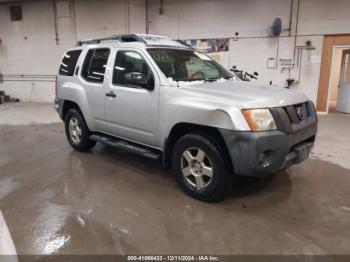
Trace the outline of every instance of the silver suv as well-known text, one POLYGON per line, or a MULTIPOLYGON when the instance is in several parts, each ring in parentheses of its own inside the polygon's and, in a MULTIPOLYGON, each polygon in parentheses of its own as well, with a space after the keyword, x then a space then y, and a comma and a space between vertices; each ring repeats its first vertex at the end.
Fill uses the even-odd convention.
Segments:
POLYGON ((160 36, 128 34, 79 42, 64 55, 57 78, 55 106, 61 118, 65 123, 65 130, 69 142, 76 151, 88 151, 98 142, 132 152, 156 160, 161 160, 164 166, 169 166, 174 170, 179 184, 191 196, 206 201, 218 201, 224 198, 231 187, 235 175, 252 176, 262 176, 277 172, 307 159, 314 143, 317 130, 317 118, 313 103, 302 93, 292 90, 267 86, 259 86, 238 80, 236 76, 204 54, 198 52, 180 41, 160 36))

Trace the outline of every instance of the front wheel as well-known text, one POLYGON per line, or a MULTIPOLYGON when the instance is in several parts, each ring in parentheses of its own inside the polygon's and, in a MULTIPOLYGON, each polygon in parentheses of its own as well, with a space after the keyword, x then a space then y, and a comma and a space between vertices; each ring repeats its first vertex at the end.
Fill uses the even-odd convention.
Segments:
POLYGON ((71 146, 77 151, 84 152, 88 151, 96 145, 96 142, 90 139, 89 136, 89 131, 87 127, 84 119, 82 115, 78 110, 74 109, 70 109, 67 113, 65 119, 65 129, 67 138, 71 146))
POLYGON ((206 137, 199 134, 189 134, 180 138, 176 143, 173 150, 172 160, 172 166, 179 184, 187 194, 202 201, 215 202, 224 199, 231 187, 232 177, 228 163, 225 156, 225 151, 214 138, 206 137))

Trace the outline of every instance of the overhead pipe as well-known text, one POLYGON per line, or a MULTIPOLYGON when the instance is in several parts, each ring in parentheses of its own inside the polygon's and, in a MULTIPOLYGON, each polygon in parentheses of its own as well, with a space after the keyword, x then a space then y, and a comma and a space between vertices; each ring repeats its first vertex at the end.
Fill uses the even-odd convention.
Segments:
POLYGON ((130 5, 129 0, 125 0, 124 2, 125 10, 125 33, 129 33, 130 31, 130 5))
POLYGON ((57 15, 56 0, 52 0, 53 7, 54 23, 55 37, 56 45, 59 45, 58 27, 57 22, 57 15))
POLYGON ((14 74, 4 74, 0 76, 1 80, 0 82, 33 82, 31 83, 40 82, 55 82, 56 80, 56 75, 36 75, 14 74))
POLYGON ((35 82, 39 82, 52 83, 56 82, 56 80, 36 80, 18 79, 14 80, 16 79, 2 79, 2 82, 33 82, 31 83, 35 82))
POLYGON ((150 25, 150 21, 149 6, 149 0, 145 0, 145 7, 146 23, 146 34, 149 34, 150 25))
POLYGON ((159 15, 163 15, 164 13, 164 1, 162 0, 160 0, 160 6, 159 11, 159 15))
POLYGON ((3 77, 14 78, 54 78, 57 76, 55 75, 51 75, 37 74, 33 75, 29 74, 2 74, 3 77))
POLYGON ((72 6, 73 12, 72 10, 73 18, 74 28, 75 42, 79 41, 78 40, 77 35, 77 29, 76 14, 76 7, 75 0, 72 0, 72 6))
POLYGON ((19 4, 31 2, 39 1, 41 0, 12 0, 12 1, 10 0, 8 1, 2 1, 1 0, 0 5, 15 4, 19 4))
POLYGON ((300 4, 300 0, 297 0, 297 10, 296 19, 295 28, 296 26, 295 30, 294 47, 293 65, 294 68, 295 66, 295 61, 297 46, 298 29, 299 21, 300 4))
POLYGON ((290 12, 289 27, 289 38, 291 35, 292 26, 293 14, 294 0, 291 0, 290 12))

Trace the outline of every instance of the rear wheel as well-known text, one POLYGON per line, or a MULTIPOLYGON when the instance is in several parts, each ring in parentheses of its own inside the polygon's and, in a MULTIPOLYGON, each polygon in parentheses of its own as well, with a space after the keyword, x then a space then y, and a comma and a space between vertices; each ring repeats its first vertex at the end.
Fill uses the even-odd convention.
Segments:
POLYGON ((188 194, 193 197, 201 200, 210 202, 223 200, 231 187, 232 175, 224 153, 225 152, 218 142, 214 138, 208 137, 198 134, 189 134, 180 138, 176 143, 173 150, 172 162, 172 166, 177 178, 178 183, 184 190, 188 194))
POLYGON ((76 150, 82 152, 88 151, 96 145, 96 144, 97 143, 89 138, 90 134, 84 119, 82 115, 78 110, 74 109, 70 109, 67 113, 65 119, 65 129, 67 138, 71 146, 76 150))

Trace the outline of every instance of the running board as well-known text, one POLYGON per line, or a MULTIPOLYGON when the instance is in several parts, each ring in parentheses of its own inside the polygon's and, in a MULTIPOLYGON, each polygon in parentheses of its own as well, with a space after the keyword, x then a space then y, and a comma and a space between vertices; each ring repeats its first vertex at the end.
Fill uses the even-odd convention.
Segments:
POLYGON ((103 144, 114 147, 118 149, 124 150, 141 156, 152 160, 159 160, 161 155, 153 151, 141 146, 135 144, 129 143, 123 140, 118 139, 100 135, 92 135, 91 134, 90 139, 100 143, 103 144))

